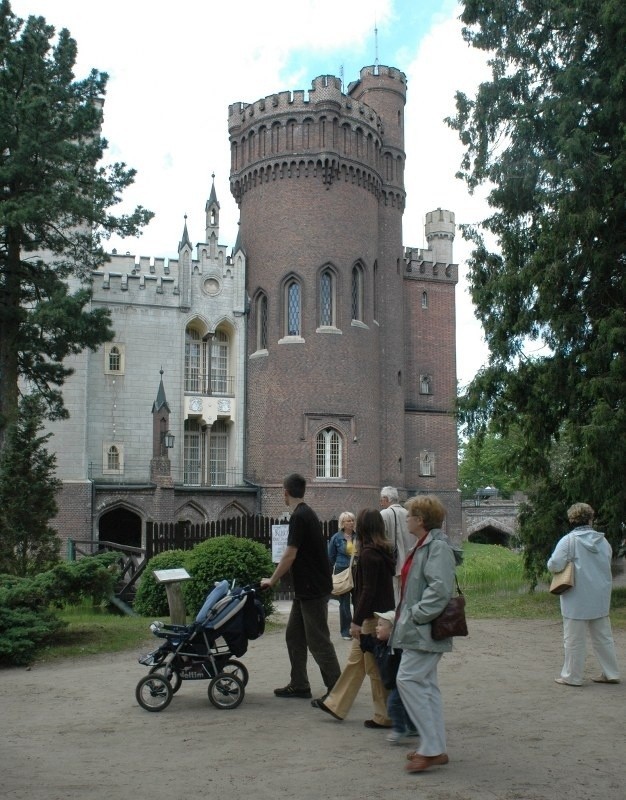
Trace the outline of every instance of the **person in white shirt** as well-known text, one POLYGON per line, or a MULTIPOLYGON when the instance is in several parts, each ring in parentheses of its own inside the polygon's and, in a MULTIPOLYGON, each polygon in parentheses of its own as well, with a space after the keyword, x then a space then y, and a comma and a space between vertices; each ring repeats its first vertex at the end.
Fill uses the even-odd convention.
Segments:
POLYGON ((409 533, 407 523, 407 510, 399 502, 398 490, 394 487, 386 486, 381 489, 380 496, 380 507, 385 526, 386 539, 390 542, 396 563, 395 574, 393 581, 396 606, 400 599, 400 573, 408 553, 415 543, 414 539, 409 533))

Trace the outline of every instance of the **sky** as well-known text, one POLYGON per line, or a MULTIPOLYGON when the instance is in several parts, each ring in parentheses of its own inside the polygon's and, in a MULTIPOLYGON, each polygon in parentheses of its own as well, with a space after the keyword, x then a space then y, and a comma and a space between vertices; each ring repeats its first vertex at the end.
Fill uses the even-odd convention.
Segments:
MULTIPOLYGON (((407 75, 408 87, 405 114, 406 186, 407 198, 403 230, 404 246, 424 247, 424 220, 426 213, 439 207, 455 211, 457 224, 477 222, 489 213, 483 193, 470 196, 463 182, 455 177, 464 153, 457 134, 443 120, 455 112, 455 91, 472 94, 479 82, 489 76, 484 55, 468 47, 461 37, 460 6, 453 0, 294 0, 240 0, 236 2, 194 0, 109 0, 92 12, 86 0, 10 0, 16 16, 41 15, 58 30, 66 27, 79 46, 75 77, 84 78, 92 68, 109 74, 102 131, 109 144, 105 160, 120 161, 137 170, 135 181, 113 213, 128 211, 140 204, 156 213, 139 239, 111 239, 109 247, 147 257, 176 257, 186 216, 191 242, 204 240, 205 210, 213 175, 220 208, 220 243, 232 248, 237 236, 238 209, 229 189, 230 151, 227 123, 229 105, 238 101, 250 103, 280 90, 310 89, 314 77, 326 74, 342 77, 346 86, 358 78, 361 67, 377 63, 396 67, 407 75)), ((471 248, 457 230, 453 255, 460 268, 457 290, 457 373, 460 386, 466 385, 487 359, 487 349, 467 290, 466 263, 471 248)))

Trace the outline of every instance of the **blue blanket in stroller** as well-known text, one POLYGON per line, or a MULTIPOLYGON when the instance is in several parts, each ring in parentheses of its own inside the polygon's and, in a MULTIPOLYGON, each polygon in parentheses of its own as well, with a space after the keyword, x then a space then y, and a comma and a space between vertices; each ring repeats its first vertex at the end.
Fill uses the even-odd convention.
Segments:
POLYGON ((263 634, 265 625, 265 615, 262 603, 252 587, 242 587, 230 589, 229 581, 223 580, 210 592, 195 619, 196 626, 201 626, 213 641, 220 637, 224 639, 233 655, 242 656, 246 652, 249 640, 255 639, 263 634))

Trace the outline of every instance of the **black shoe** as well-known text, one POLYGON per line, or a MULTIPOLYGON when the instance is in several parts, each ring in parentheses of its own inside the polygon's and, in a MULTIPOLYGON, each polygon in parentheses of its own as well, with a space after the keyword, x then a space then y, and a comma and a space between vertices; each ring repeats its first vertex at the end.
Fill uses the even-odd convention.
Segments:
POLYGON ((383 725, 374 721, 376 720, 364 720, 364 725, 366 728, 377 729, 387 729, 393 727, 390 725, 383 725))
POLYGON ((327 695, 323 698, 315 699, 311 701, 311 705, 315 708, 317 708, 329 714, 335 719, 339 721, 343 721, 343 719, 336 714, 329 708, 325 705, 323 701, 327 695))
POLYGON ((280 697, 288 698, 292 697, 295 698, 308 699, 312 697, 312 694, 309 688, 302 688, 298 689, 290 684, 284 687, 275 689, 274 692, 275 696, 280 697))

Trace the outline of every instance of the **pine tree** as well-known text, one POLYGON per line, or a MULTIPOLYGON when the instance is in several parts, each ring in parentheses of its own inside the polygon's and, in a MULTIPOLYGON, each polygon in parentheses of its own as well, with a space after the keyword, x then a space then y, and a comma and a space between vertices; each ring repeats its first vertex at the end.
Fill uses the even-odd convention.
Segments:
POLYGON ((62 362, 68 356, 112 339, 108 311, 91 308, 90 272, 106 260, 101 243, 112 233, 134 236, 153 214, 138 206, 131 215, 112 216, 108 210, 120 201, 122 191, 133 182, 135 172, 122 163, 99 165, 108 143, 100 135, 107 75, 94 70, 83 80, 73 79, 77 45, 64 28, 55 38, 55 31, 42 17, 16 18, 7 0, 0 0, 0 450, 3 445, 5 427, 17 417, 20 380, 46 400, 46 414, 53 418, 66 416, 60 388, 70 371, 62 362))
POLYGON ((57 511, 55 496, 61 484, 54 476, 56 457, 45 449, 45 444, 52 434, 39 435, 44 404, 39 396, 28 396, 21 399, 19 419, 7 429, 6 445, 0 455, 0 572, 22 576, 35 574, 50 568, 58 559, 60 543, 55 530, 47 524, 57 511))
POLYGON ((626 306, 625 277, 626 255, 626 4, 616 0, 464 0, 464 37, 471 45, 490 53, 491 79, 481 84, 474 98, 457 93, 457 116, 450 121, 466 148, 460 174, 471 190, 487 184, 493 213, 478 226, 465 228, 464 235, 475 243, 469 274, 472 295, 490 350, 489 365, 477 375, 460 401, 460 416, 473 432, 490 426, 498 434, 518 425, 526 443, 519 457, 531 501, 521 518, 529 574, 538 576, 553 545, 564 528, 566 507, 574 501, 588 501, 597 512, 597 524, 616 545, 626 516, 625 452, 626 416, 626 306))

